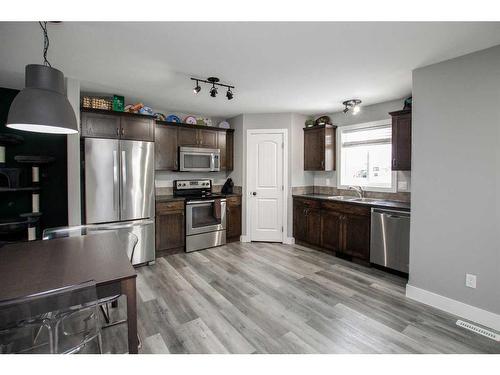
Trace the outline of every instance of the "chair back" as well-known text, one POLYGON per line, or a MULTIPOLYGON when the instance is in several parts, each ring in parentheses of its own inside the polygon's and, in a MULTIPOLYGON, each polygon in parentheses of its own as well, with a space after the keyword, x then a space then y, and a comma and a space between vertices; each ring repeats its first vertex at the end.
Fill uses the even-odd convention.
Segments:
POLYGON ((72 337, 72 346, 64 345, 64 352, 71 350, 99 334, 100 330, 98 322, 96 285, 94 281, 84 283, 39 293, 24 297, 0 302, 0 352, 17 353, 49 353, 56 352, 57 342, 62 340, 53 337, 55 323, 63 316, 67 317, 71 316, 71 325, 82 325, 82 321, 85 320, 84 329, 79 329, 77 336, 72 337), (49 336, 48 342, 39 336, 40 331, 49 336))

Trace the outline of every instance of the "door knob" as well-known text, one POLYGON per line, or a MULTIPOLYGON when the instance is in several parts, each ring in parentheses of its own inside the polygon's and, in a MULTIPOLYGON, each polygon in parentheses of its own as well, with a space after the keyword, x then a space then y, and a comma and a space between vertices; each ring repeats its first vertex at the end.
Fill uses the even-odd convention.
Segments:
POLYGON ((252 192, 252 195, 255 196, 257 195, 257 192, 252 192))

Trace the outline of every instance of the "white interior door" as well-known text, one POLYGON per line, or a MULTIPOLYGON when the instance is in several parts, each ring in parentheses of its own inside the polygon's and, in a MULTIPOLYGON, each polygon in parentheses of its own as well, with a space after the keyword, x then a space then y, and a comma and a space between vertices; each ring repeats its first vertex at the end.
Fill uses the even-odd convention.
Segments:
POLYGON ((249 133, 247 139, 248 154, 247 166, 248 170, 247 193, 250 227, 250 241, 283 242, 283 198, 284 194, 283 185, 283 150, 284 135, 280 133, 249 133))

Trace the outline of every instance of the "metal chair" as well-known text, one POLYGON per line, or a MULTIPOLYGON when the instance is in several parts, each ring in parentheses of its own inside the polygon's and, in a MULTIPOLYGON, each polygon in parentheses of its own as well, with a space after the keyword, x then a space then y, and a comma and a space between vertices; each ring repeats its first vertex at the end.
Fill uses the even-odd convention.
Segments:
MULTIPOLYGON (((134 234, 127 230, 121 230, 116 228, 116 226, 96 225, 80 225, 82 226, 61 227, 44 229, 42 238, 45 240, 68 237, 85 235, 105 231, 116 231, 119 238, 124 244, 126 253, 129 257, 130 262, 132 263, 136 246, 138 242, 138 237, 134 234)), ((109 310, 109 304, 116 306, 121 295, 121 294, 98 299, 98 304, 106 324, 102 326, 103 329, 120 324, 127 323, 126 319, 119 320, 111 322, 109 310)), ((139 338, 139 347, 141 346, 141 342, 139 338)))
POLYGON ((0 353, 75 353, 80 351, 95 339, 100 353, 102 353, 102 345, 100 329, 98 322, 97 298, 95 282, 90 281, 82 284, 70 286, 0 303, 0 353))

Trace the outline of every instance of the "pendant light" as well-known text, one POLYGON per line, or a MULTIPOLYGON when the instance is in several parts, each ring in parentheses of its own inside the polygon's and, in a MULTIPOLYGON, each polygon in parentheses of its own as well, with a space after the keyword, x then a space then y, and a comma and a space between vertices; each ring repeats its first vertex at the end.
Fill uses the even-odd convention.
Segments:
POLYGON ((44 61, 44 65, 34 64, 30 64, 25 67, 25 87, 14 99, 9 110, 7 122, 7 127, 19 130, 42 133, 65 134, 71 134, 78 133, 78 128, 75 113, 65 94, 64 76, 62 72, 52 67, 47 58, 47 53, 49 45, 49 40, 47 30, 47 22, 39 22, 43 32, 44 38, 44 48, 43 53, 44 61))

